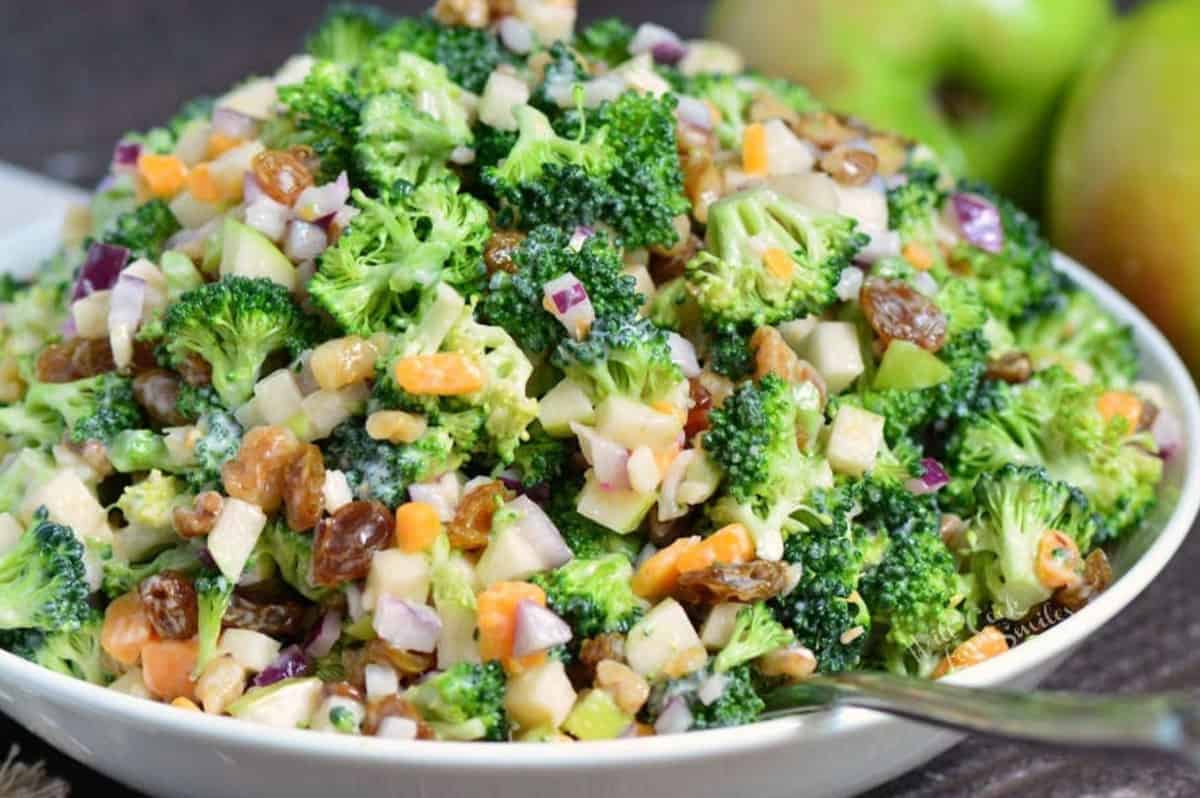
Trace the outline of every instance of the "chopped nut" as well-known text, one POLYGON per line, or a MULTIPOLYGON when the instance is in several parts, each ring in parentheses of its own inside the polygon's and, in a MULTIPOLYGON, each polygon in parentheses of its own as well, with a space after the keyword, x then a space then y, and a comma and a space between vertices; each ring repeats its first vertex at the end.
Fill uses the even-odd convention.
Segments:
POLYGON ((196 683, 195 694, 206 713, 218 715, 222 714, 227 706, 241 696, 245 689, 247 671, 229 655, 223 655, 210 661, 204 669, 196 683))
POLYGON ((800 115, 792 108, 785 103, 774 93, 770 91, 761 91, 752 99, 748 112, 750 122, 764 122, 774 119, 780 119, 793 128, 800 123, 800 115))
POLYGON ((796 134, 824 149, 828 149, 860 137, 861 132, 848 124, 844 119, 827 112, 819 111, 803 115, 793 127, 796 134))
POLYGON ((756 330, 750 341, 750 345, 755 355, 754 379, 760 379, 768 374, 774 374, 793 384, 811 383, 817 388, 823 406, 827 392, 825 380, 812 365, 799 358, 776 328, 764 325, 756 330))
POLYGON ((867 150, 850 146, 840 145, 835 147, 823 156, 820 161, 820 168, 840 184, 846 186, 860 186, 869 182, 876 173, 878 166, 878 159, 875 154, 867 150))
POLYGON ((861 626, 854 626, 841 634, 839 640, 842 645, 848 645, 861 637, 865 633, 865 629, 861 626))
POLYGON ((867 141, 874 151, 877 158, 877 173, 885 177, 895 175, 904 167, 908 157, 908 146, 903 140, 891 135, 877 134, 869 137, 867 141))
POLYGON ((695 671, 702 667, 707 660, 707 651, 701 644, 682 651, 664 665, 663 673, 670 678, 679 678, 695 671))
POLYGON ((517 268, 514 257, 525 238, 525 234, 518 231, 499 230, 494 232, 486 244, 484 254, 484 260, 487 272, 490 275, 500 271, 512 273, 516 272, 517 268))
POLYGON ((427 422, 425 417, 407 412, 394 410, 383 410, 371 414, 366 421, 366 430, 369 436, 376 440, 384 440, 394 443, 410 443, 420 438, 427 428, 427 422))
POLYGON ((725 189, 723 175, 710 156, 693 154, 684 159, 683 168, 686 193, 693 206, 692 212, 695 219, 702 224, 706 222, 709 207, 723 195, 725 189))
POLYGON ((1033 373, 1033 364, 1028 355, 1022 352, 1009 352, 994 359, 990 360, 987 367, 986 375, 989 379, 1000 380, 1010 384, 1020 384, 1029 380, 1033 373))
POLYGON ((215 491, 206 491, 196 496, 191 509, 178 507, 173 510, 172 519, 175 530, 182 537, 186 538, 206 536, 211 532, 223 505, 223 497, 215 491))
POLYGON ((646 680, 626 665, 611 659, 606 659, 597 664, 596 669, 595 686, 610 693, 620 709, 630 715, 635 715, 648 700, 650 689, 646 680))
POLYGON ((438 0, 433 10, 433 16, 441 23, 448 26, 465 26, 475 28, 482 28, 487 27, 490 21, 490 10, 488 0, 438 0))
POLYGON ((794 682, 799 682, 809 677, 815 672, 818 663, 815 654, 809 649, 801 645, 794 645, 768 653, 757 660, 758 669, 765 676, 772 676, 783 677, 794 682))

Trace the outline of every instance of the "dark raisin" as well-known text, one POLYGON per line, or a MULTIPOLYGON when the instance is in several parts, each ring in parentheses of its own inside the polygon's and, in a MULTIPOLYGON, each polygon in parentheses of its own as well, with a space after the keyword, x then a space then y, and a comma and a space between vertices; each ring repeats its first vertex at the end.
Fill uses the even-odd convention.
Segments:
POLYGON ((513 498, 513 493, 497 480, 476 487, 464 496, 459 504, 454 517, 447 527, 449 541, 453 547, 464 550, 483 549, 487 544, 494 514, 499 506, 513 498))
POLYGON ((867 278, 860 291, 860 304, 865 316, 884 346, 895 340, 905 340, 931 352, 937 352, 945 342, 947 321, 945 316, 934 302, 903 281, 877 278, 867 278))
POLYGON ((685 604, 711 606, 729 601, 752 602, 764 600, 782 593, 787 584, 787 567, 785 563, 760 560, 737 564, 716 563, 706 568, 683 573, 672 596, 685 604))
POLYGON ((364 501, 351 501, 317 524, 313 543, 312 574, 314 583, 321 586, 335 586, 347 581, 365 578, 368 574, 374 553, 388 545, 393 535, 394 522, 390 511, 381 503, 364 501))
POLYGON ((284 500, 287 522, 290 528, 296 531, 307 531, 313 529, 320 519, 323 508, 323 491, 325 472, 322 453, 319 448, 311 444, 306 444, 288 467, 285 477, 284 488, 284 500))
POLYGON ((150 623, 161 638, 176 640, 190 639, 198 632, 198 609, 196 593, 191 581, 183 574, 173 571, 164 571, 144 579, 139 588, 139 594, 150 623))
POLYGON ((180 379, 171 372, 163 369, 152 369, 138 374, 133 381, 133 390, 136 400, 146 411, 152 422, 159 426, 182 426, 188 422, 176 409, 180 390, 180 379))
POLYGON ((226 627, 252 630, 273 637, 287 639, 297 639, 303 634, 307 619, 307 608, 303 603, 294 600, 254 595, 235 591, 221 624, 226 627))

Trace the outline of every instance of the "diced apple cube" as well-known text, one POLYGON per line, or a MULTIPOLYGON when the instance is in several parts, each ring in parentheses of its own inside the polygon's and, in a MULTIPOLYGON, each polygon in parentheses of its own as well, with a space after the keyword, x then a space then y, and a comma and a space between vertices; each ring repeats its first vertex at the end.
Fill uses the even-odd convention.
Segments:
POLYGON ((221 573, 232 582, 238 581, 266 523, 266 515, 260 506, 229 496, 224 501, 207 540, 209 552, 221 573))
POLYGON ((107 337, 107 326, 112 290, 100 290, 75 301, 71 307, 72 315, 78 335, 83 338, 95 339, 107 337))
POLYGON ((508 683, 505 705, 510 718, 522 729, 545 727, 558 728, 571 712, 577 697, 561 661, 550 660, 542 665, 513 677, 508 683))
POLYGON ((476 565, 476 576, 484 588, 502 581, 519 581, 546 569, 545 560, 527 539, 520 532, 517 526, 513 525, 504 528, 492 535, 487 547, 476 565))
POLYGON ((581 515, 615 532, 626 534, 637 529, 645 515, 656 500, 655 492, 639 493, 633 490, 611 489, 604 488, 595 477, 594 472, 590 470, 586 473, 585 484, 578 497, 576 510, 581 515))
POLYGON ((351 502, 354 498, 345 473, 335 469, 330 469, 325 472, 325 477, 322 492, 326 511, 332 513, 342 506, 351 502))
POLYGON ((301 393, 293 372, 287 368, 281 368, 262 379, 255 385, 253 390, 255 401, 264 421, 270 425, 283 425, 295 414, 300 411, 304 397, 301 393))
POLYGON ((657 452, 665 451, 676 444, 686 419, 683 414, 663 412, 636 401, 620 396, 611 396, 600 404, 596 411, 596 429, 601 435, 614 441, 631 450, 644 445, 657 452))
POLYGON ((810 315, 799 319, 792 320, 779 324, 777 328, 786 343, 797 353, 802 353, 806 342, 811 333, 815 330, 820 320, 815 316, 810 315))
POLYGON ((814 158, 808 146, 797 137, 782 119, 772 119, 764 124, 764 128, 768 158, 768 172, 771 176, 788 174, 805 173, 813 168, 814 158))
POLYGON ((281 649, 281 643, 262 633, 247 629, 230 628, 223 631, 218 642, 218 652, 229 655, 238 665, 252 673, 258 673, 265 669, 275 660, 281 649))
POLYGON ((570 427, 572 423, 591 424, 595 419, 595 409, 589 397, 579 385, 568 379, 564 379, 546 393, 538 403, 538 418, 547 433, 556 437, 570 437, 572 433, 570 427))
POLYGON ((518 124, 512 109, 526 104, 530 98, 531 94, 528 84, 518 76, 501 70, 496 70, 488 77, 479 106, 479 120, 497 129, 513 131, 517 130, 518 124))
POLYGON ((237 718, 277 728, 293 729, 309 724, 322 698, 324 686, 321 680, 315 677, 286 679, 265 687, 254 688, 227 707, 227 713, 237 718))
POLYGON ((737 615, 747 605, 735 602, 724 602, 713 607, 702 626, 700 634, 701 641, 708 650, 713 651, 723 649, 732 637, 737 615))
POLYGON ((420 604, 426 603, 430 586, 430 566, 427 557, 419 553, 408 553, 398 549, 391 548, 376 552, 372 559, 363 596, 363 606, 368 610, 373 610, 380 596, 386 595, 420 604))
POLYGON ((850 322, 824 321, 818 323, 806 339, 805 347, 807 359, 825 380, 830 394, 837 394, 849 386, 865 369, 856 327, 850 322))
POLYGON ((40 507, 45 506, 50 520, 70 528, 81 541, 94 540, 111 544, 113 535, 107 520, 107 513, 97 500, 94 494, 74 471, 64 470, 59 471, 28 498, 23 508, 23 515, 28 519, 40 507))
POLYGON ((367 397, 369 390, 364 383, 357 383, 335 391, 319 390, 303 398, 299 412, 289 420, 288 425, 299 437, 307 441, 313 441, 325 438, 339 425, 360 410, 367 397))
POLYGON ((827 459, 834 471, 844 475, 860 476, 871 469, 883 444, 885 419, 881 416, 851 405, 843 405, 839 409, 832 426, 827 449, 827 459))
POLYGON ((153 699, 152 695, 145 684, 141 668, 135 667, 126 672, 109 685, 108 689, 121 693, 144 699, 153 699))
POLYGON ((668 598, 658 604, 628 632, 625 648, 626 659, 631 668, 650 680, 662 673, 672 661, 689 651, 704 646, 682 606, 677 601, 668 598))
POLYGON ((216 108, 226 108, 256 119, 266 119, 272 116, 277 97, 275 80, 269 78, 254 78, 239 85, 217 100, 216 108))

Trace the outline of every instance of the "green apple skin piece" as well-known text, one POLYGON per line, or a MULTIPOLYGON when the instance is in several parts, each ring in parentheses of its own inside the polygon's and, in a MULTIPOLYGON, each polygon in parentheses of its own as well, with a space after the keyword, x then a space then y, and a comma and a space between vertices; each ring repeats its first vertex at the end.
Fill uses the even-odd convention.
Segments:
POLYGON ((1038 173, 1057 101, 1099 35, 1113 20, 1108 0, 776 0, 716 0, 710 16, 709 34, 740 49, 753 67, 799 81, 834 110, 855 114, 880 129, 899 132, 931 146, 951 168, 985 180, 1024 203, 1040 200, 1038 173))
POLYGON ((952 371, 948 365, 932 353, 910 342, 898 339, 892 341, 886 350, 874 377, 873 388, 880 390, 896 389, 903 390, 917 390, 931 387, 947 381, 952 375, 952 371))
POLYGON ((282 285, 290 291, 295 291, 297 281, 296 270, 289 259, 268 239, 258 231, 227 216, 222 227, 222 252, 219 272, 222 277, 234 275, 252 278, 266 277, 282 285))
POLYGON ((1194 373, 1200 373, 1200 199, 1200 5, 1195 0, 1164 0, 1147 4, 1097 47, 1096 59, 1069 96, 1054 143, 1047 193, 1048 224, 1054 244, 1108 280, 1139 306, 1172 341, 1194 373))

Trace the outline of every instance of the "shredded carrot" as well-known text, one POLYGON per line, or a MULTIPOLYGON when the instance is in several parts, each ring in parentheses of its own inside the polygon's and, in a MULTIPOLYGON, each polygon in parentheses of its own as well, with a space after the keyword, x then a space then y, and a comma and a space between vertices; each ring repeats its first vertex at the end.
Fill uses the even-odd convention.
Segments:
POLYGON ((170 705, 176 708, 188 711, 199 712, 202 710, 190 699, 181 696, 170 702, 170 705))
POLYGON ((201 202, 214 203, 220 202, 223 198, 222 188, 213 177, 207 163, 201 163, 192 168, 187 176, 187 187, 192 196, 201 202))
POLYGON ((471 359, 459 353, 448 352, 426 355, 418 355, 397 359, 393 370, 397 384, 407 392, 418 395, 458 396, 476 392, 485 385, 485 376, 481 368, 471 359))
POLYGON ((106 653, 122 665, 131 666, 138 663, 143 647, 157 638, 137 592, 132 592, 121 596, 110 603, 106 610, 101 632, 101 646, 106 653))
POLYGON ((218 132, 213 132, 209 137, 206 149, 206 157, 210 159, 215 158, 242 143, 240 139, 231 137, 218 132))
POLYGON ((1070 537, 1057 530, 1050 529, 1045 531, 1039 540, 1035 570, 1036 577, 1041 584, 1051 590, 1075 584, 1082 578, 1083 562, 1076 544, 1070 537))
POLYGON ((546 605, 546 595, 540 587, 527 582, 500 582, 491 586, 477 596, 477 619, 480 657, 485 661, 500 660, 507 673, 517 673, 536 667, 546 660, 545 651, 514 659, 512 652, 518 606, 522 600, 530 600, 542 606, 546 605))
POLYGON ((934 263, 934 259, 933 255, 927 247, 919 243, 913 242, 909 242, 902 247, 901 252, 904 259, 914 268, 920 271, 927 271, 933 267, 934 263))
POLYGON ((395 525, 397 544, 399 548, 410 553, 428 550, 442 530, 442 525, 435 508, 426 502, 413 501, 405 503, 397 508, 395 515, 395 525))
POLYGON ((767 271, 774 276, 782 280, 790 279, 794 272, 794 261, 787 251, 780 248, 768 248, 763 255, 763 259, 767 271))
POLYGON ((987 626, 959 645, 946 657, 942 659, 932 674, 932 678, 940 678, 953 671, 973 666, 1008 651, 1008 643, 1003 633, 993 626, 987 626))
POLYGON ((679 561, 684 554, 700 544, 700 537, 695 536, 679 539, 646 559, 639 567, 632 578, 632 589, 635 594, 648 600, 655 601, 668 595, 674 590, 678 582, 680 572, 679 561))
POLYGON ((768 155, 766 143, 766 130, 763 124, 755 123, 748 126, 744 133, 742 145, 742 153, 743 169, 747 174, 757 176, 765 176, 768 172, 768 155))
POLYGON ((1106 422, 1110 422, 1115 418, 1120 417, 1126 420, 1130 432, 1136 431, 1141 422, 1143 408, 1141 400, 1135 395, 1129 392, 1121 391, 1107 391, 1100 396, 1097 402, 1097 409, 1106 422))
POLYGON ((741 523, 733 523, 722 528, 682 554, 678 559, 677 568, 680 573, 705 569, 715 563, 733 564, 745 562, 753 558, 755 553, 754 543, 747 529, 741 523))
POLYGON ((198 643, 194 638, 190 640, 163 640, 149 643, 142 648, 142 666, 144 682, 152 694, 169 702, 181 697, 190 700, 194 697, 194 685, 191 676, 196 664, 198 652, 198 643))
POLYGON ((165 198, 173 197, 183 188, 187 174, 187 167, 179 158, 169 155, 159 155, 151 153, 145 153, 139 156, 137 164, 138 172, 150 192, 156 197, 165 198))

